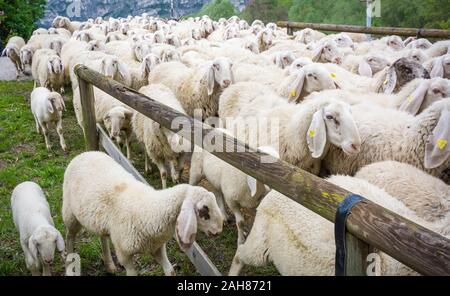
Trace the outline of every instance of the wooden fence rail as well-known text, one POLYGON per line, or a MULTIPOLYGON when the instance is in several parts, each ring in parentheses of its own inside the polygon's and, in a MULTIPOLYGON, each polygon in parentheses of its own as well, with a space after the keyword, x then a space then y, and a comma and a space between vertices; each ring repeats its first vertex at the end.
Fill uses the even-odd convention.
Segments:
MULTIPOLYGON (((339 204, 351 193, 318 177, 289 164, 285 161, 273 159, 271 163, 261 161, 261 157, 270 157, 260 152, 254 152, 245 144, 199 121, 178 112, 105 76, 82 65, 77 65, 74 70, 79 79, 95 86, 142 114, 184 137, 189 139, 197 145, 202 146, 204 137, 209 133, 208 137, 223 138, 225 147, 234 147, 233 151, 247 151, 245 152, 221 152, 209 151, 214 155, 290 198, 330 221, 334 222, 336 210, 339 204), (185 128, 173 127, 172 123, 175 119, 189 126, 189 131, 185 128), (197 136, 201 130, 201 137, 197 136)), ((368 200, 364 200, 353 207, 346 223, 348 240, 347 249, 349 253, 347 274, 365 274, 364 261, 359 259, 368 251, 367 245, 377 248, 420 273, 426 275, 450 275, 450 240, 445 238, 394 213, 368 200)), ((96 129, 88 129, 86 133, 97 133, 96 129)), ((86 136, 88 140, 94 141, 95 136, 86 136)), ((86 102, 81 106, 92 106, 86 102)), ((92 115, 93 111, 82 113, 92 115)), ((89 99, 83 98, 82 102, 89 99)))
POLYGON ((450 30, 434 29, 401 28, 389 27, 371 27, 348 25, 329 24, 313 23, 294 22, 284 21, 280 21, 276 23, 279 26, 288 28, 288 32, 292 33, 292 29, 302 29, 309 28, 317 30, 342 32, 361 33, 369 34, 386 35, 415 36, 426 38, 433 38, 450 39, 450 30))

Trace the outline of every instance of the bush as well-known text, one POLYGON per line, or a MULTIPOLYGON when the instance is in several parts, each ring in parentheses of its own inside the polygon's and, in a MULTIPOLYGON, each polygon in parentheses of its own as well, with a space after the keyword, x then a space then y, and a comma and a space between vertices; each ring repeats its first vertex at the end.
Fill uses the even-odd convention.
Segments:
POLYGON ((215 0, 212 2, 204 5, 201 10, 197 13, 189 16, 195 16, 193 17, 207 15, 212 19, 217 20, 221 18, 227 18, 227 19, 232 16, 237 14, 237 12, 233 4, 228 0, 215 0))

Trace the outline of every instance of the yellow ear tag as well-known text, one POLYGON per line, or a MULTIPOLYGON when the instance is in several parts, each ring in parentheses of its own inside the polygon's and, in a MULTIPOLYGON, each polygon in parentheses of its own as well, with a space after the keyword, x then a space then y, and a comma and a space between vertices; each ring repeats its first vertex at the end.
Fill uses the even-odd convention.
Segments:
POLYGON ((447 140, 441 139, 440 139, 437 141, 437 145, 440 150, 442 150, 446 147, 447 143, 447 140))
POLYGON ((292 91, 291 89, 290 96, 291 97, 296 97, 296 91, 294 88, 292 91))
POLYGON ((382 83, 385 85, 388 83, 388 79, 387 79, 382 83))
POLYGON ((412 97, 411 95, 407 97, 407 100, 410 104, 413 100, 413 95, 412 97))
POLYGON ((315 138, 315 130, 309 130, 309 137, 313 138, 314 136, 315 138))
POLYGON ((330 75, 332 78, 336 78, 337 77, 336 73, 330 73, 330 75))

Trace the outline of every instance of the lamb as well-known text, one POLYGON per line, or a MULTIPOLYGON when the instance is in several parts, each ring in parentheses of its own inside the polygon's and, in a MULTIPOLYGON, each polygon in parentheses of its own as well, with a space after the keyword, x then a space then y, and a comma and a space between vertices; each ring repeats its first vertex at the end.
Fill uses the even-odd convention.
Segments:
MULTIPOLYGON (((146 172, 149 168, 147 155, 155 165, 156 164, 160 172, 161 180, 163 189, 167 188, 167 177, 166 164, 169 164, 173 181, 178 183, 180 178, 181 172, 184 168, 185 156, 181 151, 177 151, 179 146, 174 146, 179 140, 179 136, 143 115, 137 112, 132 116, 131 125, 138 141, 144 144, 146 152, 145 165, 146 172)), ((161 84, 151 84, 151 85, 140 88, 139 92, 181 113, 186 114, 180 103, 169 88, 161 84)))
POLYGON ((409 113, 415 115, 420 113, 427 108, 434 102, 445 98, 450 97, 450 80, 439 78, 433 78, 431 79, 415 79, 407 84, 396 94, 391 95, 357 92, 346 90, 328 90, 323 92, 310 94, 306 99, 314 99, 318 97, 324 97, 331 96, 339 99, 351 104, 355 104, 363 102, 370 102, 385 108, 389 108, 398 109, 409 113))
POLYGON ((23 182, 16 186, 12 192, 11 201, 12 214, 15 226, 20 235, 20 241, 25 257, 26 265, 34 277, 40 275, 42 267, 42 275, 47 276, 51 275, 50 265, 53 264, 55 248, 60 252, 62 259, 64 259, 65 246, 64 241, 59 231, 55 228, 50 210, 49 205, 42 190, 39 185, 33 182, 23 182))
MULTIPOLYGON (((334 228, 333 223, 323 218, 285 196, 275 191, 271 191, 263 200, 257 209, 257 213, 253 227, 245 243, 238 247, 229 274, 238 276, 244 265, 263 266, 269 261, 273 262, 278 270, 283 275, 334 275, 335 252, 334 228)), ((430 228, 441 234, 446 225, 439 223, 428 223, 419 217, 402 203, 379 188, 363 180, 346 176, 332 176, 328 181, 366 198, 423 226, 430 228)), ((382 252, 378 252, 381 258, 381 274, 386 275, 418 275, 414 271, 382 252)))
POLYGON ((331 146, 327 155, 322 161, 322 166, 332 174, 345 174, 354 175, 361 167, 374 162, 388 160, 393 160, 410 164, 434 176, 442 179, 448 184, 450 180, 446 180, 445 170, 450 166, 450 148, 447 144, 450 140, 450 98, 445 98, 434 103, 417 116, 391 109, 387 109, 364 103, 353 105, 353 114, 363 142, 360 153, 356 155, 345 155, 339 150, 331 146))
POLYGON ((291 51, 279 51, 272 55, 271 58, 274 64, 279 67, 279 68, 284 69, 290 65, 295 59, 295 57, 291 51))
MULTIPOLYGON (((267 146, 278 147, 280 158, 314 174, 319 174, 321 167, 321 159, 325 157, 331 145, 339 150, 343 150, 345 154, 353 155, 359 152, 361 144, 360 136, 351 112, 351 108, 348 104, 329 98, 323 98, 306 102, 296 105, 288 102, 284 99, 263 90, 261 94, 249 97, 237 92, 237 95, 228 95, 234 90, 230 88, 221 96, 219 106, 219 114, 221 118, 234 117, 236 122, 226 122, 226 128, 236 134, 243 142, 248 142, 247 137, 255 138, 256 135, 249 134, 250 127, 260 123, 264 129, 259 127, 257 143, 248 143, 252 147, 267 146), (245 134, 245 139, 240 131, 234 132, 234 126, 244 130, 245 134), (271 127, 274 123, 277 127, 271 127), (270 124, 262 125, 269 122, 270 124)), ((259 87, 258 85, 241 83, 234 86, 241 89, 259 87)))
POLYGON ((27 66, 31 67, 32 63, 32 58, 34 54, 35 50, 34 46, 26 45, 20 49, 19 55, 22 66, 22 68, 25 72, 26 66, 27 66))
POLYGON ((226 58, 217 58, 201 67, 191 69, 179 62, 171 62, 158 65, 149 76, 149 83, 162 83, 171 89, 182 105, 187 114, 193 116, 195 109, 202 110, 202 120, 215 115, 218 113, 218 99, 223 90, 230 86, 234 81, 231 61, 226 58))
POLYGON ((16 70, 16 78, 18 78, 20 74, 24 70, 20 59, 20 51, 23 46, 25 46, 25 42, 23 38, 18 36, 14 36, 9 39, 7 44, 2 52, 1 56, 6 56, 12 61, 15 66, 16 70))
MULTIPOLYGON (((194 152, 191 161, 189 180, 189 184, 194 185, 198 184, 204 176, 215 189, 215 193, 219 207, 226 220, 228 216, 225 209, 224 200, 233 213, 235 217, 238 234, 238 245, 244 243, 245 239, 245 233, 244 229, 245 223, 245 218, 240 208, 244 208, 252 210, 256 208, 259 203, 270 189, 262 183, 207 152, 202 152, 194 152)), ((271 147, 260 147, 260 151, 270 154, 274 157, 278 158, 278 153, 271 147)), ((227 135, 229 132, 223 130, 227 135)))
POLYGON ((389 61, 385 58, 379 55, 368 54, 370 55, 362 56, 348 55, 344 60, 342 67, 351 72, 356 73, 362 76, 372 77, 377 73, 381 71, 390 65, 389 61))
POLYGON ((35 120, 37 133, 45 135, 44 136, 46 147, 49 151, 51 148, 49 137, 49 130, 50 124, 55 124, 57 133, 58 133, 62 150, 66 151, 67 149, 63 135, 62 122, 62 113, 65 109, 65 105, 64 100, 61 95, 56 92, 52 92, 44 87, 36 87, 31 94, 31 110, 35 120))
POLYGON ((64 223, 67 229, 67 252, 71 254, 74 250, 74 241, 78 232, 82 227, 101 236, 103 258, 108 272, 112 273, 116 270, 111 254, 108 239, 110 237, 119 262, 126 269, 127 275, 137 275, 133 260, 133 255, 144 252, 152 254, 155 259, 162 267, 166 275, 175 275, 174 270, 166 255, 166 244, 176 232, 181 249, 186 250, 192 246, 197 232, 197 228, 205 233, 216 235, 222 231, 223 219, 213 194, 200 187, 183 184, 167 189, 158 191, 151 187, 138 181, 111 158, 106 154, 99 152, 85 152, 75 157, 69 164, 64 174, 62 211, 64 223))
POLYGON ((414 211, 421 217, 430 223, 439 222, 447 225, 445 235, 450 235, 450 197, 450 186, 446 184, 441 180, 435 178, 411 165, 394 161, 382 161, 365 166, 358 171, 355 176, 381 188, 391 195, 397 198, 409 208, 414 211))
POLYGON ((35 52, 32 61, 32 74, 35 81, 35 86, 41 86, 46 87, 50 90, 55 91, 59 91, 64 94, 64 76, 62 63, 60 58, 54 50, 48 49, 40 49, 35 52))
MULTIPOLYGON (((95 114, 97 123, 104 123, 111 138, 115 140, 120 145, 125 144, 127 151, 127 156, 129 160, 131 156, 130 140, 131 134, 131 119, 133 112, 118 100, 97 88, 94 88, 95 105, 95 114)), ((85 133, 84 129, 82 113, 82 108, 80 98, 79 88, 78 87, 74 89, 73 102, 76 117, 78 123, 85 133)))

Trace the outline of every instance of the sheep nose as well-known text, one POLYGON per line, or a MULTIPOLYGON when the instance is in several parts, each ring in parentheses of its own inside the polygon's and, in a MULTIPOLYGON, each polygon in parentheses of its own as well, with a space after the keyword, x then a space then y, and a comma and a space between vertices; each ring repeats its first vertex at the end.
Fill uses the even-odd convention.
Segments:
POLYGON ((231 81, 229 80, 224 80, 223 83, 225 87, 228 87, 231 83, 231 81))
POLYGON ((337 64, 341 64, 342 61, 341 58, 337 57, 336 59, 335 57, 335 63, 337 64))
POLYGON ((359 152, 361 147, 361 146, 362 145, 353 143, 352 142, 351 147, 355 152, 359 152))

